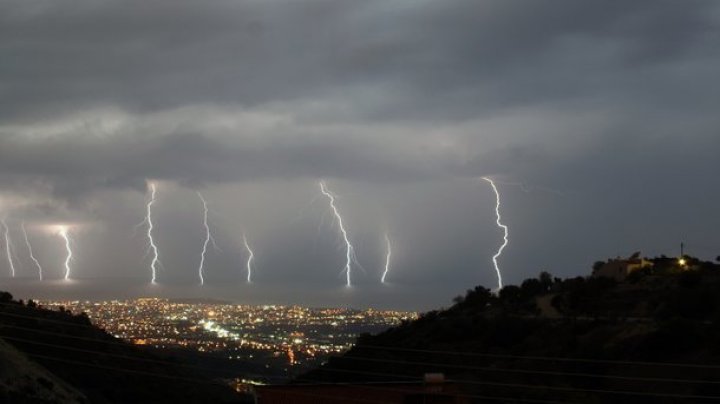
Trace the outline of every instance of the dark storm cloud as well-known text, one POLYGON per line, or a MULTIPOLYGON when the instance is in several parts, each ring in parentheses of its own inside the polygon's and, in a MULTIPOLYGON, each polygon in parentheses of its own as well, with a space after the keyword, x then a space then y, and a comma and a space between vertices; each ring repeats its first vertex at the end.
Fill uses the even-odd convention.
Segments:
MULTIPOLYGON (((714 1, 632 1, 608 0, 514 1, 503 0, 430 2, 309 0, 305 1, 217 1, 204 5, 193 1, 121 2, 116 1, 0 3, 0 87, 3 184, 25 185, 31 180, 51 186, 58 195, 69 196, 94 187, 142 187, 145 178, 160 178, 195 183, 242 180, 250 178, 334 175, 349 178, 418 179, 454 174, 475 176, 489 173, 536 174, 540 165, 586 155, 584 138, 601 147, 624 137, 648 141, 669 122, 711 113, 719 99, 714 73, 720 66, 715 44, 720 41, 718 7, 714 1), (292 123, 263 131, 261 140, 246 138, 255 129, 235 121, 236 140, 225 131, 203 126, 171 125, 179 114, 166 114, 164 127, 139 125, 150 114, 202 105, 261 111, 281 103, 292 123), (72 115, 80 111, 115 107, 128 114, 122 127, 97 137, 91 124, 50 131, 52 136, 32 136, 39 121, 47 128, 63 120, 107 120, 72 115), (607 118, 600 127, 595 119, 555 135, 545 135, 543 111, 571 114, 592 112, 607 118), (501 130, 489 135, 483 120, 505 115, 522 120, 528 111, 536 119, 521 129, 540 132, 531 136, 501 130), (418 147, 412 135, 369 125, 386 121, 432 139, 418 147), (561 157, 545 150, 557 142, 577 144, 561 157), (456 123, 478 121, 457 133, 456 123), (304 109, 307 104, 320 105, 309 112, 304 109), (449 142, 447 150, 431 150, 449 142), (346 126, 325 128, 339 122, 346 126)), ((685 136, 712 137, 712 123, 685 136)), ((196 119, 210 121, 218 118, 209 112, 196 119)))
MULTIPOLYGON (((267 260, 280 273, 299 280, 308 270, 321 280, 337 257, 314 253, 312 242, 296 242, 315 228, 318 216, 293 229, 276 222, 313 198, 316 178, 326 178, 351 197, 341 198, 349 223, 373 253, 364 260, 383 255, 373 238, 382 227, 393 227, 399 244, 427 254, 406 255, 406 274, 438 282, 451 278, 475 283, 475 269, 487 261, 497 240, 489 201, 471 178, 490 174, 509 183, 523 182, 541 191, 527 194, 510 185, 503 186, 513 238, 505 260, 511 281, 553 267, 559 275, 583 272, 577 265, 638 248, 663 254, 681 238, 699 247, 698 254, 717 254, 708 230, 720 226, 712 201, 716 201, 720 120, 716 113, 720 98, 720 7, 715 0, 550 0, 358 1, 354 0, 142 1, 0 2, 0 195, 4 208, 44 220, 64 218, 95 220, 117 229, 138 218, 147 178, 166 184, 207 190, 209 196, 261 235, 260 245, 273 245, 287 252, 267 260)), ((176 259, 177 266, 195 259, 194 250, 183 247, 195 241, 196 203, 181 202, 195 195, 163 199, 158 228, 177 229, 162 242, 188 255, 176 259)), ((113 233, 114 259, 100 253, 87 260, 87 268, 111 267, 114 274, 143 264, 121 262, 139 247, 113 233)), ((246 224, 237 218, 226 243, 246 224)), ((232 274, 234 262, 215 262, 232 274)), ((94 241, 101 252, 102 237, 94 241)))
POLYGON ((196 102, 230 102, 249 106, 271 101, 321 97, 339 91, 373 115, 401 116, 405 114, 443 113, 453 117, 475 116, 495 107, 586 96, 589 91, 623 90, 617 76, 641 74, 644 67, 708 55, 717 41, 716 8, 713 1, 686 1, 681 8, 675 1, 573 1, 529 2, 524 1, 366 2, 315 0, 311 1, 218 1, 208 5, 190 1, 156 2, 82 2, 71 5, 57 2, 36 2, 31 6, 5 2, 1 15, 3 112, 5 116, 54 112, 106 103, 120 105, 131 110, 163 109, 196 102), (382 103, 374 108, 352 95, 358 86, 380 86, 382 103))
POLYGON ((411 156, 396 156, 372 143, 359 139, 318 138, 312 135, 285 136, 271 140, 236 142, 232 138, 218 139, 198 134, 176 133, 154 139, 131 136, 95 139, 83 137, 54 137, 37 141, 28 141, 18 137, 0 140, 0 183, 8 188, 42 184, 51 189, 56 197, 71 199, 82 196, 89 191, 108 188, 145 190, 145 179, 178 181, 194 188, 218 182, 237 182, 275 178, 321 178, 329 176, 351 179, 382 181, 397 181, 427 179, 440 176, 429 165, 411 156))

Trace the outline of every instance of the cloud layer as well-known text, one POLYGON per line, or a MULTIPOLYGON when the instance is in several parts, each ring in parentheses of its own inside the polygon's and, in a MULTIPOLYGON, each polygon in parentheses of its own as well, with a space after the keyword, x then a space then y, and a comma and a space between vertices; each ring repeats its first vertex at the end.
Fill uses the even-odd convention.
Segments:
MULTIPOLYGON (((636 250, 670 253, 682 239, 707 258, 718 254, 716 206, 719 139, 718 133, 720 8, 715 1, 602 0, 364 1, 312 0, 292 1, 105 1, 0 3, 0 204, 11 221, 89 223, 93 249, 77 265, 83 274, 144 276, 146 263, 132 255, 143 243, 126 235, 142 217, 146 180, 164 183, 158 207, 158 230, 165 228, 165 252, 178 258, 168 271, 192 277, 198 214, 191 190, 202 189, 219 212, 218 231, 225 232, 226 253, 210 262, 219 277, 230 277, 240 269, 241 248, 235 246, 243 229, 254 232, 265 246, 268 281, 306 277, 334 286, 338 259, 331 221, 315 236, 324 208, 319 200, 304 208, 317 195, 316 180, 324 178, 341 191, 343 208, 371 267, 382 257, 382 233, 389 228, 399 243, 398 268, 408 282, 443 281, 448 295, 477 283, 494 284, 489 259, 501 236, 493 226, 492 192, 476 179, 489 174, 504 182, 506 220, 511 226, 511 241, 504 263, 512 282, 546 269, 565 275, 585 273, 591 261, 636 250)), ((58 258, 49 238, 46 260, 58 258)), ((375 269, 363 277, 372 284, 375 269)))

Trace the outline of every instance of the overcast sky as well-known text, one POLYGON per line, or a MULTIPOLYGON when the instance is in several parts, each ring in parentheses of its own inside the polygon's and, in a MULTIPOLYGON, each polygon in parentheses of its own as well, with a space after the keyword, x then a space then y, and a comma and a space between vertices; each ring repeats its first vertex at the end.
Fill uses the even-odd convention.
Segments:
MULTIPOLYGON (((720 254, 719 184, 720 162, 720 3, 713 0, 526 0, 387 0, 49 1, 0 1, 0 208, 8 223, 19 279, 36 276, 19 228, 23 221, 48 279, 62 277, 63 244, 46 226, 70 223, 75 252, 72 277, 150 279, 143 226, 148 179, 156 182, 155 233, 163 267, 158 282, 184 282, 194 289, 203 237, 201 191, 209 203, 211 227, 221 250, 209 250, 205 276, 208 285, 240 285, 245 278, 243 232, 256 251, 255 285, 313 285, 326 289, 342 288, 345 251, 326 199, 321 197, 318 181, 323 178, 334 193, 360 264, 352 272, 354 284, 369 295, 378 288, 385 257, 385 231, 395 247, 388 281, 402 289, 434 287, 434 298, 419 293, 418 304, 449 299, 476 284, 496 286, 491 258, 502 242, 502 230, 495 225, 495 195, 482 176, 495 178, 503 200, 503 222, 510 227, 510 242, 499 262, 507 283, 516 283, 545 269, 559 276, 586 275, 593 261, 640 250, 646 255, 677 254, 683 240, 689 253, 710 260, 720 254)), ((297 286, 292 296, 302 303, 312 295, 312 287, 297 286)), ((0 281, 11 282, 2 242, 0 281)))

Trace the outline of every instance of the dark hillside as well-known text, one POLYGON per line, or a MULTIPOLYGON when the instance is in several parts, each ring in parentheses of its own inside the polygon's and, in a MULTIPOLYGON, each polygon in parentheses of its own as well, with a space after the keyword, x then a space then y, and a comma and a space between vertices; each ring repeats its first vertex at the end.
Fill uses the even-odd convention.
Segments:
MULTIPOLYGON (((9 294, 0 292, 0 339, 12 346, 32 363, 39 365, 84 395, 89 403, 235 403, 244 402, 243 398, 221 382, 209 378, 199 369, 124 342, 91 325, 87 317, 83 315, 76 316, 64 311, 50 311, 38 307, 31 301, 26 305, 21 302, 15 302, 9 294)), ((65 402, 60 400, 48 402, 65 402)))
POLYGON ((87 403, 87 399, 83 394, 53 375, 49 371, 34 363, 12 346, 0 340, 0 403, 24 404, 28 403, 41 404, 45 403, 64 404, 78 404, 87 403))
POLYGON ((470 291, 449 309, 429 312, 416 321, 406 323, 376 336, 362 335, 356 347, 343 356, 334 358, 325 366, 300 378, 297 382, 419 381, 424 373, 444 373, 448 379, 458 383, 467 397, 483 403, 478 397, 502 397, 501 402, 522 402, 536 400, 555 402, 679 403, 720 401, 720 277, 720 266, 695 260, 685 268, 678 269, 674 261, 661 257, 651 270, 638 271, 622 282, 604 278, 553 279, 547 272, 536 279, 528 279, 519 286, 507 286, 496 295, 481 286, 470 291))

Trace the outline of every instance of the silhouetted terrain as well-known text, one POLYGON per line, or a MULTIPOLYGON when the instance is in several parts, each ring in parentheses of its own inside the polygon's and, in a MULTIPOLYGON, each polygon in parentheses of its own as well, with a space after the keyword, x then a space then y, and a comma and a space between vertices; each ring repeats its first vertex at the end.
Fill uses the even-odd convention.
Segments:
POLYGON ((439 372, 462 386, 463 394, 473 401, 482 402, 496 396, 496 402, 526 402, 520 400, 547 400, 551 402, 619 402, 623 403, 656 402, 668 403, 720 401, 720 265, 687 257, 684 267, 676 259, 660 257, 650 260, 654 266, 633 272, 622 282, 607 278, 580 277, 562 280, 543 273, 536 279, 527 279, 519 286, 506 286, 496 295, 486 288, 478 287, 455 299, 455 304, 448 309, 429 312, 416 321, 406 323, 375 336, 363 335, 356 346, 345 355, 331 359, 328 364, 298 379, 297 383, 407 381, 419 380, 425 372, 439 372))
MULTIPOLYGON (((720 265, 686 257, 681 266, 676 258, 661 257, 648 260, 653 265, 632 271, 621 282, 607 277, 579 277, 561 280, 544 273, 517 286, 509 285, 496 294, 480 286, 456 298, 452 307, 426 313, 420 318, 373 336, 366 334, 359 338, 357 346, 344 355, 333 358, 326 365, 299 378, 295 383, 417 382, 427 373, 442 373, 459 388, 463 397, 473 402, 680 403, 720 401, 720 275, 720 265)), ((248 400, 222 384, 223 368, 195 359, 190 362, 122 342, 91 324, 86 316, 42 309, 33 303, 14 302, 9 294, 0 292, 0 402, 25 403, 230 403, 248 400)))
POLYGON ((74 316, 67 311, 52 311, 39 308, 31 300, 27 305, 14 301, 8 293, 0 292, 0 398, 0 402, 25 403, 233 403, 246 402, 246 398, 237 394, 219 380, 211 380, 203 369, 126 343, 93 326, 85 315, 74 316))

